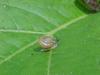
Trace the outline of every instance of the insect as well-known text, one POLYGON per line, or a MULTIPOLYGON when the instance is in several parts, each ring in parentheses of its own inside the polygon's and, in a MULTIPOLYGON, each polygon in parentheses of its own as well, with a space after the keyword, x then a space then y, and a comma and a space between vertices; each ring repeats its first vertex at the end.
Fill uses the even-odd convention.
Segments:
POLYGON ((57 47, 57 41, 55 37, 51 36, 43 36, 39 38, 38 42, 42 49, 42 51, 47 51, 51 49, 53 49, 57 47))
POLYGON ((100 11, 100 2, 97 0, 80 0, 81 2, 84 6, 85 7, 90 10, 95 11, 100 11))

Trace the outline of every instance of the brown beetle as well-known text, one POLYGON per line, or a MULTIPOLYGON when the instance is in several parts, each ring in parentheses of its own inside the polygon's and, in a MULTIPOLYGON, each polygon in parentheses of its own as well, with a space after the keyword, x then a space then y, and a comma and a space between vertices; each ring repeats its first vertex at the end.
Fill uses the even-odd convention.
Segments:
POLYGON ((55 37, 51 36, 43 36, 39 38, 38 42, 42 49, 43 47, 44 51, 51 49, 55 49, 53 48, 57 47, 57 41, 55 37))
POLYGON ((100 5, 98 0, 84 0, 84 2, 90 10, 96 11, 100 11, 100 5))

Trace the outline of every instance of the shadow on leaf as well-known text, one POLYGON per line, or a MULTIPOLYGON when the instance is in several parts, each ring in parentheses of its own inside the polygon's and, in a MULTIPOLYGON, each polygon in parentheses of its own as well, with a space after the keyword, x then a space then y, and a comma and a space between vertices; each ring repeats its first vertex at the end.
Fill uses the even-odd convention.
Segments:
POLYGON ((76 6, 77 7, 82 11, 87 14, 93 14, 97 13, 97 12, 89 9, 83 1, 84 0, 75 0, 75 2, 74 2, 76 6))

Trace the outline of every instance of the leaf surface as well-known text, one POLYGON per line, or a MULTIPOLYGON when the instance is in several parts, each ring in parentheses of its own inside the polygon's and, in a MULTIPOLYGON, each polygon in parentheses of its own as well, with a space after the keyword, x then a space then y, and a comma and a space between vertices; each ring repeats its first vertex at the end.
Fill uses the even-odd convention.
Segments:
POLYGON ((0 0, 0 75, 99 75, 100 73, 100 22, 100 13, 88 14, 78 8, 75 3, 75 0, 35 0, 0 0), (47 34, 55 36, 59 41, 58 44, 57 48, 54 49, 49 52, 45 53, 40 51, 41 49, 36 45, 38 45, 37 40, 42 36, 47 34))

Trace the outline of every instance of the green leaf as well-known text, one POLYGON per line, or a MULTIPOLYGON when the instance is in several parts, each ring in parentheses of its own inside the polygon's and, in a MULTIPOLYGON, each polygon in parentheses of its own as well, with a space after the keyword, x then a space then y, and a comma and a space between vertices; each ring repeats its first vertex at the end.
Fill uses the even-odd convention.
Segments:
POLYGON ((89 14, 83 11, 76 6, 75 1, 75 0, 24 0, 0 0, 0 75, 99 75, 100 73, 100 22, 100 13, 89 14), (58 44, 57 48, 49 51, 51 52, 41 52, 38 46, 37 40, 42 36, 47 34, 55 36, 59 41, 58 44))

